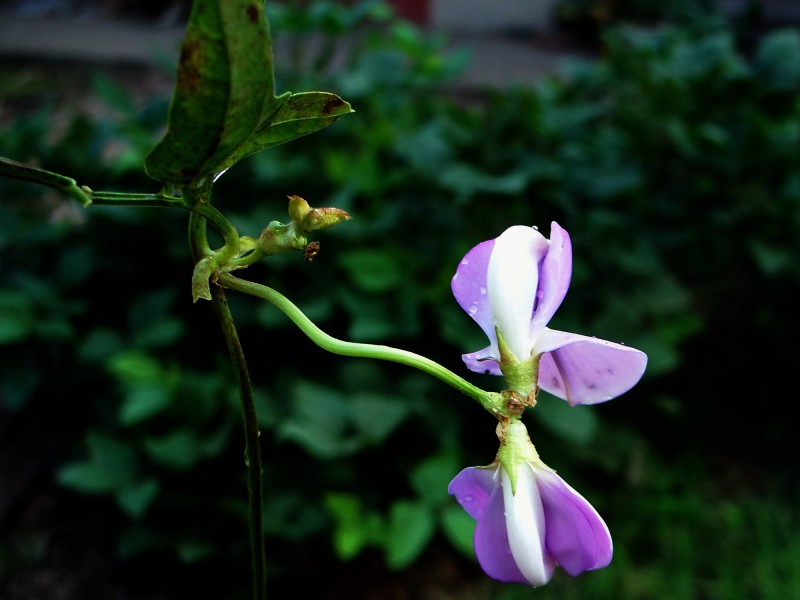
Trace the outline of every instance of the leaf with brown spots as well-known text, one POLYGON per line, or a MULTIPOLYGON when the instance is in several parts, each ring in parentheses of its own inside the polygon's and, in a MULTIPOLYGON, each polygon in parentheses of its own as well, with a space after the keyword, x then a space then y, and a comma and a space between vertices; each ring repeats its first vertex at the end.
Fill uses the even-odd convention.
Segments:
POLYGON ((230 158, 259 127, 265 114, 276 114, 282 101, 275 97, 272 51, 270 33, 261 0, 195 0, 184 37, 166 134, 146 158, 145 169, 150 176, 166 183, 183 184, 216 174, 224 169, 230 158))
POLYGON ((226 162, 225 169, 247 156, 273 146, 281 144, 317 131, 330 125, 343 116, 354 112, 350 104, 333 93, 314 91, 281 96, 278 100, 285 99, 278 111, 268 115, 258 128, 231 156, 226 162))

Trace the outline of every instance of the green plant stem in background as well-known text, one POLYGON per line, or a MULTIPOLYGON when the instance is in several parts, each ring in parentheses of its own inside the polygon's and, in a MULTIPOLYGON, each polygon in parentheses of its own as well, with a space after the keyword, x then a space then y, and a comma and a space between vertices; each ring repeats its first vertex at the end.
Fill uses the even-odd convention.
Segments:
POLYGON ((411 352, 387 346, 344 341, 330 336, 314 324, 300 309, 284 296, 275 290, 266 286, 237 278, 229 274, 219 274, 218 283, 224 287, 251 295, 269 301, 285 314, 315 343, 322 348, 332 353, 346 356, 377 359, 395 362, 416 368, 434 376, 476 400, 487 410, 495 415, 506 415, 505 401, 500 393, 484 391, 430 359, 411 352))

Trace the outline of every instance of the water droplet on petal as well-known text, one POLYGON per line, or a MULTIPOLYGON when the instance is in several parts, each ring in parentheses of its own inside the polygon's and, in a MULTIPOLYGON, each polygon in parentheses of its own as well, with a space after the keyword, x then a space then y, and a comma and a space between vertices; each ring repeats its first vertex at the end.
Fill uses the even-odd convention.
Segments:
POLYGON ((481 295, 486 295, 487 293, 487 288, 485 287, 481 287, 480 290, 481 295))
POLYGON ((466 495, 462 497, 462 501, 466 503, 469 503, 474 501, 475 499, 476 498, 472 495, 466 495))
POLYGON ((469 309, 468 309, 471 314, 476 314, 478 311, 478 307, 476 303, 470 306, 469 309))
POLYGON ((462 265, 467 265, 469 264, 469 260, 465 258, 461 262, 462 265))

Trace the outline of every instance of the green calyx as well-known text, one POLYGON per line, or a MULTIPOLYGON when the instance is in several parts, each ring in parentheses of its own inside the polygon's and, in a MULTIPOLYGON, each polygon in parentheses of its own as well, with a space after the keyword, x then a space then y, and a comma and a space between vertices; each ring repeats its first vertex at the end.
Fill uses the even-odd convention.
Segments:
POLYGON ((537 381, 540 356, 533 356, 521 361, 510 350, 506 344, 499 330, 496 330, 500 355, 500 368, 510 390, 525 398, 528 406, 534 406, 538 388, 537 381))
POLYGON ((272 221, 268 225, 261 233, 257 239, 256 248, 258 249, 260 256, 272 256, 291 249, 299 250, 303 249, 308 243, 307 239, 303 232, 299 231, 294 221, 288 224, 284 224, 277 221, 272 221))
POLYGON ((527 429, 523 423, 517 419, 512 419, 507 423, 498 425, 498 435, 501 445, 497 455, 497 459, 508 474, 512 488, 512 493, 516 493, 516 486, 519 468, 529 468, 529 463, 542 464, 538 454, 530 439, 527 429))

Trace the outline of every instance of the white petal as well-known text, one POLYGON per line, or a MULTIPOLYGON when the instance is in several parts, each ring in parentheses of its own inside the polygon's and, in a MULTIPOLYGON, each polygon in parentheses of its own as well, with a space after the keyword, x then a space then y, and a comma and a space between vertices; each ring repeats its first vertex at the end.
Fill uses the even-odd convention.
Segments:
POLYGON ((487 287, 495 324, 509 349, 520 361, 528 360, 533 344, 530 324, 538 286, 540 261, 547 253, 549 244, 542 234, 530 227, 520 226, 512 226, 496 239, 489 263, 487 278, 487 287))
POLYGON ((506 471, 502 469, 502 483, 506 516, 506 524, 511 552, 519 569, 532 586, 536 587, 546 584, 552 576, 555 566, 554 560, 545 553, 545 526, 543 506, 534 473, 528 465, 523 465, 517 471, 516 494, 512 494, 510 479, 506 471))

